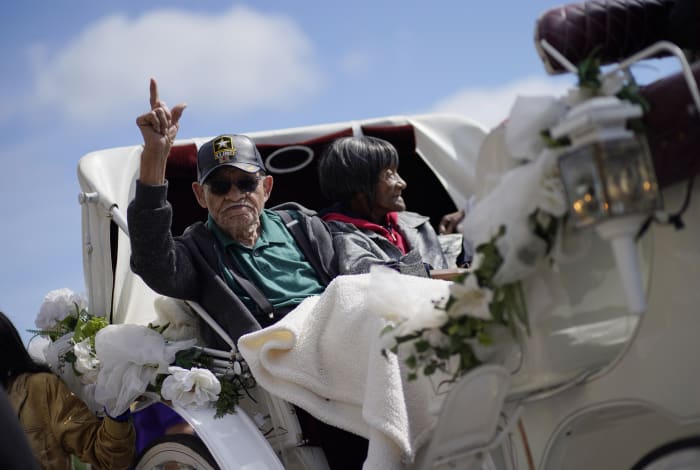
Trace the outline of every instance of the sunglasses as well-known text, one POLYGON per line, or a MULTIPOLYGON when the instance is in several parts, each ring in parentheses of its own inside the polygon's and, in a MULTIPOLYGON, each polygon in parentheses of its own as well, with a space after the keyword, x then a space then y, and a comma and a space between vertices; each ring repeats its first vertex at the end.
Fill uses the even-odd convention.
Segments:
POLYGON ((260 175, 255 177, 241 178, 236 180, 222 179, 213 179, 207 180, 205 184, 207 184, 213 194, 221 196, 226 194, 230 191, 232 186, 235 186, 240 192, 245 193, 254 192, 257 188, 262 177, 260 175))

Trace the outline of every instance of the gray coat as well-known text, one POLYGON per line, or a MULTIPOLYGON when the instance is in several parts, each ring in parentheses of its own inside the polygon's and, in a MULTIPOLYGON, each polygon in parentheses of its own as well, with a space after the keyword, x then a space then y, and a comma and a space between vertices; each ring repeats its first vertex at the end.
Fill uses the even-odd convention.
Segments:
POLYGON ((334 221, 327 221, 333 235, 333 241, 338 260, 339 274, 367 273, 372 265, 385 265, 398 270, 403 273, 427 277, 427 269, 444 269, 448 267, 448 262, 442 250, 437 236, 427 217, 413 212, 401 211, 398 215, 398 230, 403 236, 408 245, 409 252, 403 256, 399 249, 388 240, 376 232, 369 230, 362 230, 349 223, 334 221))
MULTIPOLYGON (((166 198, 168 186, 145 186, 137 182, 135 198, 130 204, 127 213, 131 246, 131 268, 155 291, 163 295, 198 302, 235 341, 244 334, 261 328, 251 312, 228 286, 220 269, 215 237, 201 221, 188 227, 181 236, 173 237, 170 232, 172 216, 172 208, 166 198)), ((308 238, 312 249, 318 253, 324 272, 317 274, 321 283, 326 286, 337 273, 334 250, 330 232, 324 222, 311 211, 297 204, 290 203, 274 208, 297 211, 302 222, 301 226, 308 238)), ((227 350, 229 348, 213 330, 202 324, 202 337, 208 346, 227 350)))

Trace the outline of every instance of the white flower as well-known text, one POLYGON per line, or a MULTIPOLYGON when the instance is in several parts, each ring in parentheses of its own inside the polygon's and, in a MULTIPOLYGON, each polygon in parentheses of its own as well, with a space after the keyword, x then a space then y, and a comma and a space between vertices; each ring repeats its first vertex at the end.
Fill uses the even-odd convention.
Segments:
POLYGON ((221 389, 220 382, 210 370, 201 368, 193 368, 189 370, 174 366, 170 366, 168 370, 170 374, 163 382, 161 390, 161 394, 164 399, 172 401, 174 404, 185 407, 193 405, 197 407, 201 407, 217 400, 221 389))
POLYGON ((493 297, 493 293, 490 289, 479 287, 475 275, 469 275, 461 282, 455 282, 450 287, 450 294, 455 300, 447 311, 447 315, 452 318, 466 315, 470 317, 488 320, 493 319, 489 309, 490 303, 493 297))
POLYGON ((90 342, 90 338, 87 338, 74 345, 73 349, 76 359, 74 366, 77 371, 81 374, 79 378, 82 384, 96 384, 99 371, 100 362, 92 349, 90 342))
POLYGON ((45 297, 34 324, 41 330, 47 330, 52 328, 59 322, 74 312, 76 303, 80 309, 86 308, 87 304, 86 299, 67 288, 63 288, 50 291, 45 297))

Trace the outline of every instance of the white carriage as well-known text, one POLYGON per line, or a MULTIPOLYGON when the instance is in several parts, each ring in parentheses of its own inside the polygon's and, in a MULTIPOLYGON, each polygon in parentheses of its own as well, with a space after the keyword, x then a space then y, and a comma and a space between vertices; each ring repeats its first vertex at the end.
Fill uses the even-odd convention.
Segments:
MULTIPOLYGON (((609 242, 591 227, 571 231, 572 240, 586 239, 569 257, 560 256, 555 263, 522 279, 530 316, 530 334, 521 334, 516 353, 507 364, 479 366, 451 388, 438 415, 433 434, 409 468, 585 469, 658 468, 690 468, 700 462, 700 383, 697 372, 700 290, 695 291, 699 275, 700 207, 697 203, 698 190, 675 176, 658 179, 665 208, 671 211, 691 201, 683 215, 684 229, 653 223, 632 249, 633 263, 620 268, 609 242), (636 299, 625 276, 630 274, 640 278, 636 299)), ((442 215, 464 206, 470 196, 486 197, 514 165, 503 160, 504 126, 488 132, 474 122, 456 115, 400 116, 251 133, 276 183, 269 205, 292 200, 318 210, 325 205, 316 185, 315 159, 323 147, 335 137, 360 133, 385 138, 399 149, 402 175, 409 184, 404 194, 410 209, 430 216, 435 225, 442 215)), ((105 312, 111 322, 146 324, 155 317, 153 303, 157 295, 129 270, 129 243, 125 215, 139 170, 140 145, 90 152, 80 160, 78 174, 82 191, 84 272, 91 312, 105 312)), ((260 391, 261 400, 277 423, 283 422, 289 433, 265 438, 246 409, 217 420, 210 411, 176 409, 192 425, 220 468, 323 468, 323 459, 297 447, 303 438, 287 403, 260 391)), ((169 198, 174 208, 174 234, 202 215, 191 194, 190 184, 195 178, 195 151, 207 138, 176 141, 168 165, 169 198)), ((182 461, 199 468, 198 453, 178 443, 165 443, 150 453, 154 463, 183 451, 182 461)), ((655 149, 654 166, 682 165, 683 160, 655 149)), ((696 87, 689 92, 683 105, 700 105, 696 87)), ((690 165, 681 175, 699 167, 690 165)))

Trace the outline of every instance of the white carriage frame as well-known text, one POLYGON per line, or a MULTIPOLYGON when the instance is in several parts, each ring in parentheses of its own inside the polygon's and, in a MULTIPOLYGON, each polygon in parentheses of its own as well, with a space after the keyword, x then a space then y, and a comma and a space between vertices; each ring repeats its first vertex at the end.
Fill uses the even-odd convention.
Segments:
MULTIPOLYGON (((648 309, 642 317, 627 314, 609 247, 598 238, 585 257, 558 267, 558 284, 568 299, 550 306, 550 315, 533 318, 532 335, 522 341, 523 361, 506 381, 498 369, 477 372, 484 375, 484 383, 468 377, 477 389, 491 379, 501 387, 509 383, 507 396, 493 398, 492 404, 504 404, 510 417, 503 433, 492 427, 489 436, 465 434, 462 445, 447 446, 452 456, 484 456, 512 432, 512 453, 496 453, 495 463, 503 468, 555 469, 628 468, 647 453, 677 439, 700 434, 700 379, 696 373, 700 344, 695 338, 700 328, 700 291, 692 283, 700 278, 700 260, 697 242, 700 238, 700 205, 691 204, 685 215, 686 228, 679 232, 668 226, 653 225, 639 245, 648 309), (514 429, 514 422, 519 419, 519 435, 514 429)), ((82 190, 84 272, 91 312, 116 312, 115 322, 147 323, 155 317, 152 306, 155 294, 129 271, 129 250, 124 211, 133 195, 139 165, 140 145, 92 152, 81 159, 77 172, 82 190), (120 227, 116 274, 113 278, 109 228, 112 221, 120 227)), ((413 125, 418 153, 438 177, 459 208, 478 185, 476 174, 490 156, 481 147, 487 132, 476 123, 456 116, 423 115, 384 118, 249 134, 259 143, 295 143, 350 127, 356 129, 363 125, 413 125)), ((217 429, 206 416, 178 409, 192 423, 223 468, 236 468, 246 461, 281 469, 280 462, 244 412, 237 416, 233 428, 250 432, 251 439, 226 435, 227 429, 217 429), (245 442, 241 448, 231 442, 245 442)), ((439 443, 431 443, 415 465, 424 468, 450 464, 443 453, 434 450, 439 443)), ((686 186, 675 184, 662 191, 666 208, 681 207, 686 186)), ((458 391, 448 406, 459 407, 477 392, 465 385, 465 391, 458 391)), ((627 66, 654 50, 644 51, 622 65, 627 66)), ((206 138, 176 142, 201 144, 206 138)), ((482 419, 491 427, 495 422, 492 415, 482 419)), ((692 196, 696 203, 700 189, 694 188, 692 196)), ((692 98, 700 102, 696 86, 692 98)), ((481 457, 471 461, 480 466, 481 457)), ((532 293, 536 285, 525 286, 532 293)))

